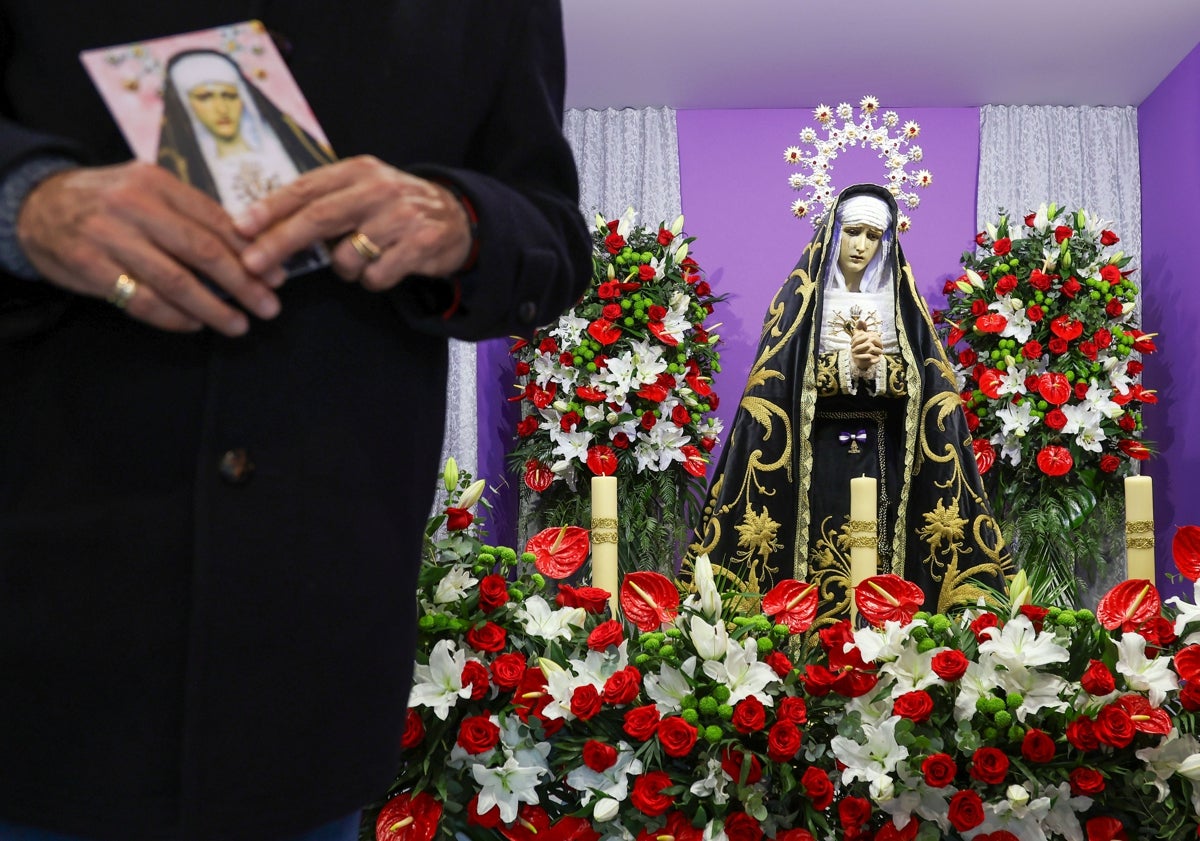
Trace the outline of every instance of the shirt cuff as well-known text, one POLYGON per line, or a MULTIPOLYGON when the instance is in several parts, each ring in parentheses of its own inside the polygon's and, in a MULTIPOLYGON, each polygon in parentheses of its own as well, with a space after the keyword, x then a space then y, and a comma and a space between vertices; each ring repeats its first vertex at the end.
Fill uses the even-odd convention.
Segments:
POLYGON ((18 242, 16 228, 18 216, 24 201, 30 192, 47 178, 59 172, 79 166, 77 161, 53 154, 31 158, 9 170, 0 181, 0 269, 14 276, 34 281, 39 277, 39 273, 28 260, 18 242))

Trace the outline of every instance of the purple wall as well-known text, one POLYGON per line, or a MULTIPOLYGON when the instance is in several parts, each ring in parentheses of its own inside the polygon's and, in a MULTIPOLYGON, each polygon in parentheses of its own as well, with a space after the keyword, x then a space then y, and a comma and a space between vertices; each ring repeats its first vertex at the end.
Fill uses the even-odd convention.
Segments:
POLYGON ((1200 46, 1190 53, 1138 108, 1142 198, 1142 232, 1143 326, 1149 332, 1158 332, 1158 352, 1145 358, 1144 384, 1158 391, 1159 403, 1146 409, 1146 438, 1155 443, 1160 453, 1146 463, 1145 473, 1153 478, 1158 572, 1174 572, 1169 548, 1177 526, 1200 523, 1200 385, 1200 362, 1197 358, 1197 326, 1200 322, 1200 298, 1196 276, 1196 240, 1200 219, 1200 46))
MULTIPOLYGON (((770 110, 681 111, 677 113, 682 199, 686 231, 697 237, 692 251, 716 293, 730 296, 716 311, 714 321, 720 322, 722 372, 714 384, 721 399, 718 414, 728 427, 732 422, 759 339, 763 316, 775 292, 790 272, 813 233, 812 224, 792 217, 789 204, 799 195, 788 186, 787 178, 795 169, 784 161, 784 148, 797 143, 799 130, 814 123, 811 110, 770 110)), ((945 304, 941 291, 945 278, 959 275, 961 253, 973 246, 979 135, 978 109, 926 109, 897 109, 902 120, 916 120, 922 128, 917 143, 925 152, 921 166, 932 171, 934 183, 921 193, 921 207, 909 213, 914 228, 900 240, 931 310, 945 304)), ((830 174, 837 189, 861 182, 881 183, 886 176, 883 164, 870 149, 854 148, 840 154, 830 174)))

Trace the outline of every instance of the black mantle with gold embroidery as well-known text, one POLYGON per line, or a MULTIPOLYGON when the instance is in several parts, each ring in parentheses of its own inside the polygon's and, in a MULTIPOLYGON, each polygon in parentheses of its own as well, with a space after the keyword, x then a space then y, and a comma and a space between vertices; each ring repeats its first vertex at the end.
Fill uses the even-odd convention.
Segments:
POLYGON ((761 339, 732 428, 716 470, 691 556, 707 553, 725 587, 751 593, 766 593, 776 581, 793 577, 818 583, 821 595, 818 626, 847 615, 850 544, 848 516, 850 478, 861 473, 880 478, 880 573, 893 572, 919 584, 926 592, 925 609, 940 611, 976 602, 984 593, 979 584, 1001 590, 1011 563, 982 487, 952 371, 899 244, 893 220, 890 250, 899 352, 888 357, 887 395, 832 395, 829 360, 819 353, 824 280, 839 246, 833 241, 838 205, 852 195, 876 195, 887 203, 895 221, 898 207, 886 188, 859 184, 843 191, 766 313, 761 339))

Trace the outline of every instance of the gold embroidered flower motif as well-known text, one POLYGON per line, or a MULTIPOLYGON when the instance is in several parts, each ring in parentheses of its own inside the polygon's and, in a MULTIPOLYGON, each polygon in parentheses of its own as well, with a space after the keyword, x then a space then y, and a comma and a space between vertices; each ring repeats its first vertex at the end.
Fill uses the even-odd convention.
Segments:
POLYGON ((953 503, 953 508, 947 508, 942 500, 938 500, 935 510, 923 514, 926 524, 919 532, 920 536, 931 546, 932 551, 936 552, 944 541, 948 546, 961 542, 964 535, 963 529, 967 521, 959 516, 957 500, 953 503))
POLYGON ((752 508, 748 508, 746 514, 741 523, 735 527, 739 535, 738 546, 756 553, 765 559, 781 547, 776 538, 780 524, 772 519, 769 514, 768 509, 764 506, 761 514, 756 514, 752 508))

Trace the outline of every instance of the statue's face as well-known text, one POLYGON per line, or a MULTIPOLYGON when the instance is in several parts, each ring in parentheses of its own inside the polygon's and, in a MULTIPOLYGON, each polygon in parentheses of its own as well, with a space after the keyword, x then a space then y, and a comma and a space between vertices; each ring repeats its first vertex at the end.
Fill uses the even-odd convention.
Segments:
POLYGON ((237 85, 225 83, 205 83, 192 88, 188 93, 189 105, 200 121, 213 135, 222 140, 232 140, 238 135, 243 105, 237 85))
POLYGON ((865 269, 877 252, 883 235, 881 230, 865 224, 852 224, 842 228, 841 232, 838 265, 843 275, 847 280, 860 279, 865 269))

